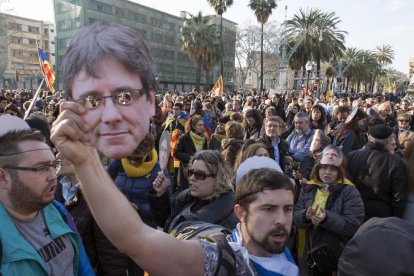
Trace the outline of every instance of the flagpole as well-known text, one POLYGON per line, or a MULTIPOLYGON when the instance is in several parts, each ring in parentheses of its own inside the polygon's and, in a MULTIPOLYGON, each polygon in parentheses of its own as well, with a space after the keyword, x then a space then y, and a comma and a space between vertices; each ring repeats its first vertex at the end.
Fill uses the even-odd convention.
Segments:
POLYGON ((35 102, 36 102, 37 98, 38 97, 42 86, 45 79, 46 78, 42 78, 42 80, 32 100, 28 108, 25 113, 24 117, 24 121, 27 118, 30 113, 31 109, 32 109, 35 102))

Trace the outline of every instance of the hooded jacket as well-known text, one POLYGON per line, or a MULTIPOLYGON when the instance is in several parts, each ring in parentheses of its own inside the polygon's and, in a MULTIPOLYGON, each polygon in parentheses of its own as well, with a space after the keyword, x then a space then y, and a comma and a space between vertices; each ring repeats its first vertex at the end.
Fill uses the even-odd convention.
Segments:
MULTIPOLYGON (((21 236, 3 205, 0 202, 0 219, 1 223, 0 232, 1 258, 0 275, 42 275, 47 276, 48 272, 45 263, 37 251, 21 236)), ((67 234, 74 248, 75 256, 73 262, 73 271, 75 276, 80 275, 95 275, 87 258, 79 234, 72 230, 74 224, 72 219, 69 214, 60 203, 55 203, 56 207, 51 203, 43 208, 44 219, 52 238, 53 239, 67 234), (69 222, 64 222, 63 215, 64 215, 69 222), (57 210, 61 207, 62 211, 57 210)))

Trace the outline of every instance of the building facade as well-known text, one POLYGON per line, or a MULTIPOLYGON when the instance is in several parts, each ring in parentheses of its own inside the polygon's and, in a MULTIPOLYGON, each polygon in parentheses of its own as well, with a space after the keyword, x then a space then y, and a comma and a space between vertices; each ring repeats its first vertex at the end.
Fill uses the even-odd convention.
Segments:
MULTIPOLYGON (((180 44, 181 28, 183 21, 181 17, 172 15, 143 5, 124 0, 54 0, 55 16, 57 38, 56 42, 57 48, 57 78, 59 83, 60 66, 67 46, 74 33, 81 27, 97 21, 114 21, 139 31, 146 41, 155 59, 159 75, 159 91, 171 90, 190 91, 195 85, 196 65, 182 49, 180 44)), ((223 37, 227 39, 224 49, 224 77, 227 89, 231 86, 234 70, 235 43, 236 33, 236 23, 223 19, 223 37)), ((210 73, 210 87, 214 85, 220 74, 220 63, 210 73)), ((219 18, 215 17, 215 22, 219 25, 219 18)), ((201 82, 203 85, 205 77, 203 73, 201 82)), ((60 83, 58 89, 64 89, 60 83)))
POLYGON ((54 26, 52 23, 24 18, 12 15, 0 13, 0 20, 0 87, 4 87, 10 89, 36 89, 40 83, 42 78, 42 73, 39 64, 38 53, 38 43, 44 50, 49 62, 54 66, 55 62, 55 39, 54 26))

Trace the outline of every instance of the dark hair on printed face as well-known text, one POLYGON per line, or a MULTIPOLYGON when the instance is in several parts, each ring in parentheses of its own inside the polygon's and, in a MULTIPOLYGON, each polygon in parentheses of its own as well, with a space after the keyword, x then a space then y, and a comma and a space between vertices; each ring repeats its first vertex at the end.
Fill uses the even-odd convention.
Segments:
POLYGON ((105 57, 112 57, 124 66, 128 71, 136 73, 140 77, 146 94, 151 90, 156 90, 157 86, 157 73, 155 64, 151 54, 141 35, 136 31, 128 27, 112 22, 96 22, 80 29, 72 38, 67 48, 63 61, 61 74, 67 95, 72 97, 72 91, 73 79, 78 73, 84 69, 89 76, 95 77, 96 65, 105 57))

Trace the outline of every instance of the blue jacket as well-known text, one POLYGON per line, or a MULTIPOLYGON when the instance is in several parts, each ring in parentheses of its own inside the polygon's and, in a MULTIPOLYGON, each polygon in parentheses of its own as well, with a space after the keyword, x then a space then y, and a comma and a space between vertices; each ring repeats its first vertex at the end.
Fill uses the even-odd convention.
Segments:
POLYGON ((148 195, 153 186, 152 185, 158 174, 161 169, 159 163, 157 162, 154 167, 151 171, 147 176, 139 177, 128 177, 123 168, 120 160, 112 160, 108 168, 108 172, 113 179, 116 185, 119 189, 126 197, 130 202, 138 206, 138 211, 141 218, 146 224, 154 228, 157 226, 153 213, 150 206, 149 201, 148 195))
POLYGON ((310 152, 310 146, 314 133, 310 127, 305 133, 304 135, 300 136, 299 135, 295 130, 287 137, 286 142, 288 143, 289 147, 289 153, 294 160, 297 161, 301 162, 310 152))
MULTIPOLYGON (((1 258, 0 275, 48 275, 47 269, 43 260, 36 250, 21 236, 3 205, 0 202, 0 217, 1 225, 0 232, 1 258)), ((43 210, 46 224, 50 232, 51 237, 54 239, 60 236, 68 235, 75 251, 75 257, 73 261, 73 265, 74 275, 95 275, 90 264, 78 233, 72 229, 74 224, 69 214, 60 203, 54 201, 54 203, 48 204, 43 210), (65 220, 69 221, 66 224, 65 220)))

